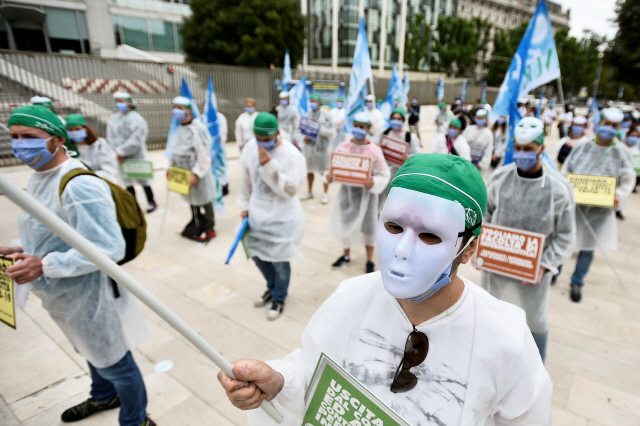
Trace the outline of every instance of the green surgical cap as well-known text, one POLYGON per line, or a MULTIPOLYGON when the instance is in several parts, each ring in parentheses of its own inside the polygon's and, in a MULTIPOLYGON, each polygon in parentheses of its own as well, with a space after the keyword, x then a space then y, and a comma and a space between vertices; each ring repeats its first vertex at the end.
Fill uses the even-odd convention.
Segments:
POLYGON ((377 99, 376 102, 377 103, 379 104, 383 102, 383 100, 381 99, 377 99))
POLYGON ((310 97, 310 100, 322 101, 321 100, 320 96, 316 94, 312 94, 310 97))
POLYGON ((85 118, 78 114, 71 114, 66 117, 66 127, 79 126, 86 126, 86 122, 85 118))
POLYGON ((404 120, 406 117, 406 110, 402 108, 395 108, 394 110, 393 108, 391 115, 396 114, 396 113, 401 115, 404 120))
POLYGON ((461 128, 461 122, 460 120, 456 118, 457 119, 452 119, 449 124, 449 127, 455 127, 459 129, 461 128))
POLYGON ((75 158, 78 154, 77 149, 70 141, 65 127, 57 116, 47 108, 38 105, 22 106, 13 111, 8 121, 8 126, 17 125, 22 125, 35 128, 39 128, 51 134, 65 138, 65 146, 69 155, 75 158))
POLYGON ((447 105, 443 102, 440 102, 438 105, 439 109, 445 108, 446 106, 447 105))
POLYGON ((398 171, 389 186, 389 191, 394 187, 404 188, 431 195, 459 203, 465 208, 465 227, 473 233, 476 237, 480 237, 482 220, 487 206, 487 190, 483 179, 478 170, 472 163, 465 159, 457 156, 445 154, 415 154, 408 159, 398 171))
POLYGON ((254 122, 254 134, 257 136, 270 136, 275 135, 278 130, 278 125, 277 118, 272 114, 265 112, 260 112, 257 116, 254 122))

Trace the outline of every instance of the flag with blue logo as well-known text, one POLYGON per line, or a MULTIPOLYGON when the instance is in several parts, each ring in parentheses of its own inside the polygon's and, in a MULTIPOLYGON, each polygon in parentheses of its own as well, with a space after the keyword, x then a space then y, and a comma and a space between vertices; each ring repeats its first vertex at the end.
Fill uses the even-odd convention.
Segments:
POLYGON ((443 100, 444 96, 444 85, 443 74, 441 73, 439 78, 437 87, 436 92, 437 99, 440 103, 443 100))
MULTIPOLYGON (((195 118, 199 117, 199 111, 197 106, 191 93, 187 82, 185 78, 183 77, 180 91, 180 95, 190 100, 191 100, 191 105, 192 117, 195 118)), ((180 124, 177 119, 173 117, 171 123, 169 131, 168 136, 167 142, 165 150, 165 158, 172 158, 170 147, 172 139, 177 129, 180 124)))
POLYGON ((392 74, 388 90, 386 97, 383 101, 378 108, 382 113, 383 117, 385 118, 386 128, 390 128, 390 116, 393 109, 394 108, 393 103, 394 99, 401 99, 401 94, 404 94, 404 84, 400 78, 397 68, 394 62, 392 69, 392 74))
POLYGON ((288 49, 287 48, 286 52, 283 71, 282 81, 282 85, 283 91, 288 91, 290 82, 292 79, 291 66, 290 61, 290 57, 288 49))
MULTIPOLYGON (((522 39, 501 86, 495 103, 493 107, 492 116, 509 116, 509 140, 505 154, 505 165, 512 162, 514 149, 513 131, 518 122, 522 117, 517 108, 518 99, 526 95, 532 90, 551 81, 560 78, 560 68, 550 19, 545 0, 541 0, 538 4, 536 11, 522 39)), ((545 150, 545 161, 553 163, 545 150)))
POLYGON ((368 79, 372 79, 371 62, 364 22, 364 18, 360 18, 359 28, 357 37, 351 74, 348 89, 346 104, 347 116, 345 122, 345 132, 351 133, 353 119, 358 112, 363 111, 365 107, 366 85, 368 79))
POLYGON ((298 112, 301 117, 310 110, 310 101, 308 91, 307 92, 306 76, 297 82, 289 92, 290 106, 295 108, 298 112))
POLYGON ((465 78, 462 83, 462 89, 461 98, 462 102, 464 102, 466 98, 467 92, 467 79, 465 78))
POLYGON ((210 153, 212 164, 212 171, 215 179, 216 197, 212 200, 215 211, 220 214, 224 214, 225 208, 222 192, 222 186, 228 183, 228 179, 226 165, 226 157, 224 149, 221 143, 220 126, 218 120, 217 101, 212 81, 212 77, 209 75, 202 120, 209 132, 212 138, 212 143, 210 153))

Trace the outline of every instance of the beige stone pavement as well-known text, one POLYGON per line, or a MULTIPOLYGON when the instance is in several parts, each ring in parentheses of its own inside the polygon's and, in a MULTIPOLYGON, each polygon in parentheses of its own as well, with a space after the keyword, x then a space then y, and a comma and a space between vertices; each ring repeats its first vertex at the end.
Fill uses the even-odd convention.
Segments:
MULTIPOLYGON (((148 216, 149 230, 145 252, 124 268, 178 314, 231 361, 244 357, 268 360, 280 358, 300 345, 302 331, 314 312, 342 280, 364 273, 364 248, 354 246, 352 266, 342 271, 332 271, 330 265, 341 253, 340 245, 326 233, 337 185, 330 189, 331 201, 327 206, 319 203, 320 185, 316 182, 316 198, 303 203, 307 222, 303 245, 305 264, 294 264, 289 296, 283 316, 275 322, 266 321, 266 310, 253 308, 253 300, 264 292, 264 281, 256 267, 238 252, 228 266, 223 265, 240 218, 236 201, 239 182, 237 151, 230 143, 228 150, 231 194, 225 198, 228 208, 226 215, 216 218, 218 237, 206 246, 180 238, 177 233, 191 217, 186 205, 175 193, 170 199, 164 232, 159 231, 166 199, 163 171, 157 170, 154 188, 161 210, 148 216)), ((609 253, 626 286, 626 291, 618 284, 602 253, 598 253, 589 276, 582 303, 572 303, 568 298, 569 277, 575 264, 575 258, 566 263, 565 271, 551 291, 549 320, 550 328, 547 367, 554 382, 553 409, 554 425, 563 426, 640 425, 640 265, 639 256, 640 194, 633 194, 626 212, 627 220, 619 223, 619 251, 609 253)), ((17 332, 0 323, 0 426, 60 425, 59 416, 63 410, 87 398, 90 382, 85 361, 77 354, 41 306, 39 299, 32 295, 25 307, 17 311, 17 332)), ((143 373, 149 396, 148 412, 159 426, 180 425, 247 425, 246 416, 229 403, 216 379, 218 369, 149 309, 141 306, 153 336, 133 353, 143 373), (154 364, 169 359, 176 364, 166 373, 154 372, 154 364)), ((16 224, 19 210, 5 197, 0 195, 0 246, 19 236, 16 224)), ((423 109, 422 134, 426 153, 435 129, 430 124, 435 108, 423 109)), ((77 425, 117 425, 117 410, 93 416, 77 425)), ((0 170, 24 188, 30 172, 26 167, 13 167, 0 170)), ((478 283, 480 273, 466 265, 461 273, 478 283)), ((158 169, 165 165, 161 151, 150 153, 158 169)), ((137 192, 142 206, 146 206, 140 187, 137 192)), ((550 149, 558 138, 551 137, 550 149)))

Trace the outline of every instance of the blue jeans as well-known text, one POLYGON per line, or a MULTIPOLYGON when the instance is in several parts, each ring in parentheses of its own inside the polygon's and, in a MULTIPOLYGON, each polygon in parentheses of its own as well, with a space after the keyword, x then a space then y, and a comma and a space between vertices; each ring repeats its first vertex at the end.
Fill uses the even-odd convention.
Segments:
POLYGON ((548 330, 547 332, 541 333, 532 333, 535 342, 539 350, 543 363, 545 362, 546 356, 546 349, 548 338, 548 330))
POLYGON ((571 285, 585 286, 584 280, 588 272, 594 257, 594 251, 580 251, 578 257, 576 267, 574 273, 571 278, 571 285))
POLYGON ((285 298, 286 298, 291 274, 290 262, 265 262, 254 255, 253 259, 259 269, 267 281, 267 287, 272 296, 272 301, 284 302, 285 298))
POLYGON ((127 352, 125 356, 115 364, 107 368, 99 369, 88 363, 92 379, 91 396, 97 403, 107 402, 117 394, 120 397, 121 405, 119 416, 119 422, 120 426, 140 426, 146 417, 147 396, 145 386, 140 372, 130 352, 127 352))

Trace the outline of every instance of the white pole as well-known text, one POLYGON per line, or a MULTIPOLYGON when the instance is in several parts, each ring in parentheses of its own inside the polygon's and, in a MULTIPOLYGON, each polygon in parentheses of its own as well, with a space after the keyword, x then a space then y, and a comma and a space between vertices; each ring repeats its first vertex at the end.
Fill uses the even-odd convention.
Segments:
MULTIPOLYGON (((303 72, 306 73, 307 72, 308 62, 308 40, 304 42, 303 58, 303 62, 302 66, 303 68, 303 72)), ((301 14, 306 17, 307 15, 307 0, 300 0, 301 14)))
POLYGON ((387 6, 388 0, 382 0, 381 15, 380 39, 379 54, 379 77, 384 77, 385 58, 387 39, 387 30, 386 26, 387 22, 387 6))
MULTIPOLYGON (((61 219, 43 206, 29 194, 14 183, 2 173, 0 173, 0 191, 24 211, 33 217, 85 257, 151 309, 190 342, 226 374, 230 377, 235 378, 231 364, 205 340, 183 320, 136 280, 74 229, 61 219)), ((282 423, 282 417, 269 402, 263 400, 261 407, 277 423, 282 423)))
POLYGON ((339 0, 333 0, 332 9, 332 69, 333 73, 338 73, 338 51, 339 47, 338 36, 339 14, 339 0))
POLYGON ((359 0, 359 9, 358 22, 359 20, 359 19, 364 17, 365 7, 365 1, 363 0, 359 0))
POLYGON ((403 74, 404 69, 404 61, 406 30, 407 6, 407 0, 402 0, 401 7, 400 37, 399 44, 399 59, 398 61, 400 70, 398 71, 403 74))

